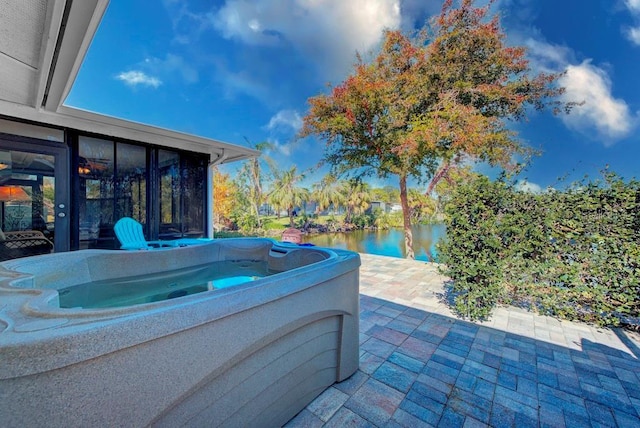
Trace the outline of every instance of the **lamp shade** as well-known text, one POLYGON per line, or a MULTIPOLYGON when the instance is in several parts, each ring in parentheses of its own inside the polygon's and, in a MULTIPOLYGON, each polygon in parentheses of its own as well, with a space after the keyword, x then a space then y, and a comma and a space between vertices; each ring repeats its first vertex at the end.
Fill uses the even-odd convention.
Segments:
POLYGON ((31 197, 19 186, 0 186, 0 201, 4 202, 15 201, 30 201, 31 197))

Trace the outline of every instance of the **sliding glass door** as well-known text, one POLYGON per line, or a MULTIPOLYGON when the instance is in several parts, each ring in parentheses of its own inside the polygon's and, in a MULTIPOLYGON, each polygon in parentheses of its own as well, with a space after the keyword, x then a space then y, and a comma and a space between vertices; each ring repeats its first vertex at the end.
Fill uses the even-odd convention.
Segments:
POLYGON ((78 180, 79 184, 79 249, 92 248, 117 248, 113 228, 117 219, 130 216, 145 226, 147 222, 147 149, 141 146, 81 136, 79 142, 78 180))
POLYGON ((116 249, 120 246, 112 229, 121 217, 131 217, 142 224, 145 235, 149 240, 204 236, 206 232, 206 177, 207 155, 80 135, 72 133, 66 137, 70 144, 0 133, 0 261, 16 258, 53 252, 93 248, 116 249))
POLYGON ((205 202, 206 188, 206 161, 203 157, 190 156, 183 153, 165 150, 158 150, 158 167, 160 188, 159 209, 160 213, 159 238, 164 239, 173 239, 185 237, 201 237, 206 235, 205 226, 206 216, 205 212, 206 206, 205 202))
POLYGON ((78 248, 102 248, 109 249, 120 248, 112 228, 121 217, 130 217, 142 224, 145 236, 148 240, 163 239, 175 239, 183 237, 199 237, 205 235, 206 186, 206 168, 208 157, 175 150, 158 148, 84 136, 79 136, 77 153, 78 173, 77 177, 79 233, 78 248))
POLYGON ((69 186, 68 151, 62 144, 46 142, 28 138, 0 135, 0 260, 4 260, 59 251, 69 251, 69 186))

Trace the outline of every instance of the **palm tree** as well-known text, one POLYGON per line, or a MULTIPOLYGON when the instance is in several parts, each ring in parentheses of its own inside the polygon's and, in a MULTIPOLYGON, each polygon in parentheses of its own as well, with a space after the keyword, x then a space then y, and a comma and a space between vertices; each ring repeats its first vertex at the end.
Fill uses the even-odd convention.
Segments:
POLYGON ((345 223, 350 223, 352 219, 352 214, 362 214, 369 206, 371 199, 370 188, 368 184, 358 180, 353 179, 346 182, 347 187, 346 200, 346 208, 345 223))
POLYGON ((257 222, 259 228, 262 224, 260 217, 260 207, 266 198, 263 191, 263 186, 265 179, 264 168, 261 159, 265 162, 269 168, 273 171, 277 170, 272 159, 263 153, 272 148, 272 144, 268 142, 262 142, 255 145, 255 149, 261 151, 261 156, 247 161, 239 171, 239 180, 242 184, 253 214, 257 222))
POLYGON ((304 174, 297 174, 297 170, 296 166, 292 166, 289 170, 279 173, 274 169, 275 178, 273 184, 273 188, 267 199, 279 212, 282 208, 287 210, 290 218, 290 226, 294 227, 293 213, 295 207, 309 200, 310 196, 310 192, 305 188, 299 187, 298 183, 304 178, 304 174))
POLYGON ((338 181, 335 176, 327 173, 320 182, 313 185, 314 189, 312 193, 312 196, 317 203, 317 211, 318 213, 331 207, 332 206, 336 209, 345 202, 346 185, 344 181, 338 181))
POLYGON ((408 189, 408 201, 412 223, 415 224, 428 220, 436 213, 436 200, 416 189, 408 189))

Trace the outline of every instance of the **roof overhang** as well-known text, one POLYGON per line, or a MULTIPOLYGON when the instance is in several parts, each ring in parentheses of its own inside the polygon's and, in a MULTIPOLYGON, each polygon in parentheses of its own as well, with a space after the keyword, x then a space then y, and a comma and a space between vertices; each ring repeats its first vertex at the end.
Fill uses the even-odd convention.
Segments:
POLYGON ((0 115, 61 128, 67 128, 114 137, 211 154, 213 161, 229 162, 259 156, 259 151, 219 141, 124 120, 62 105, 70 90, 94 35, 110 0, 22 0, 0 3, 0 115))

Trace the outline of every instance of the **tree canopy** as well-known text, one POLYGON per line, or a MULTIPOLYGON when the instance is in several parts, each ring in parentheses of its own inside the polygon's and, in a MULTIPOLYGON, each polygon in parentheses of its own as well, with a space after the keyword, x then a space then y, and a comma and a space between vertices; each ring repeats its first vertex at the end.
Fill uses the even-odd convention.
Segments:
POLYGON ((261 156, 251 159, 244 163, 238 174, 235 181, 238 188, 241 189, 246 196, 246 202, 249 206, 250 214, 245 211, 245 215, 248 215, 254 219, 258 227, 262 225, 260 214, 260 205, 265 202, 266 198, 264 190, 264 184, 268 178, 268 170, 273 171, 277 169, 274 164, 271 158, 264 153, 272 148, 272 144, 268 142, 260 142, 253 147, 261 152, 261 156))
POLYGON ((215 167, 213 177, 213 198, 215 218, 214 219, 214 224, 223 224, 230 218, 234 202, 234 195, 237 193, 234 184, 230 178, 229 174, 222 173, 215 167))
POLYGON ((310 197, 315 198, 317 205, 317 211, 319 212, 330 208, 332 206, 335 212, 340 205, 344 203, 346 198, 347 186, 345 182, 339 180, 334 176, 330 174, 326 174, 321 180, 320 182, 313 185, 313 191, 310 197))
POLYGON ((278 172, 274 171, 275 177, 272 190, 269 194, 267 200, 278 210, 287 209, 290 220, 290 227, 294 226, 294 208, 309 200, 310 192, 305 188, 299 186, 299 184, 304 178, 304 174, 298 174, 296 166, 292 166, 289 170, 278 172))
POLYGON ((507 128, 506 120, 522 120, 530 107, 538 109, 551 106, 554 110, 571 107, 557 100, 563 89, 555 84, 560 75, 540 73, 532 75, 524 47, 508 47, 497 16, 489 17, 491 2, 483 7, 474 7, 474 0, 463 0, 458 8, 454 8, 452 0, 445 0, 440 14, 413 38, 398 31, 386 31, 380 51, 372 61, 366 63, 359 55, 351 75, 328 93, 309 98, 310 109, 304 120, 301 136, 317 135, 327 142, 324 159, 338 173, 347 172, 354 175, 398 176, 403 214, 407 256, 413 258, 410 211, 407 193, 407 178, 412 177, 425 182, 432 178, 439 166, 463 156, 508 168, 513 167, 515 154, 526 154, 530 151, 519 142, 514 131, 507 128))

